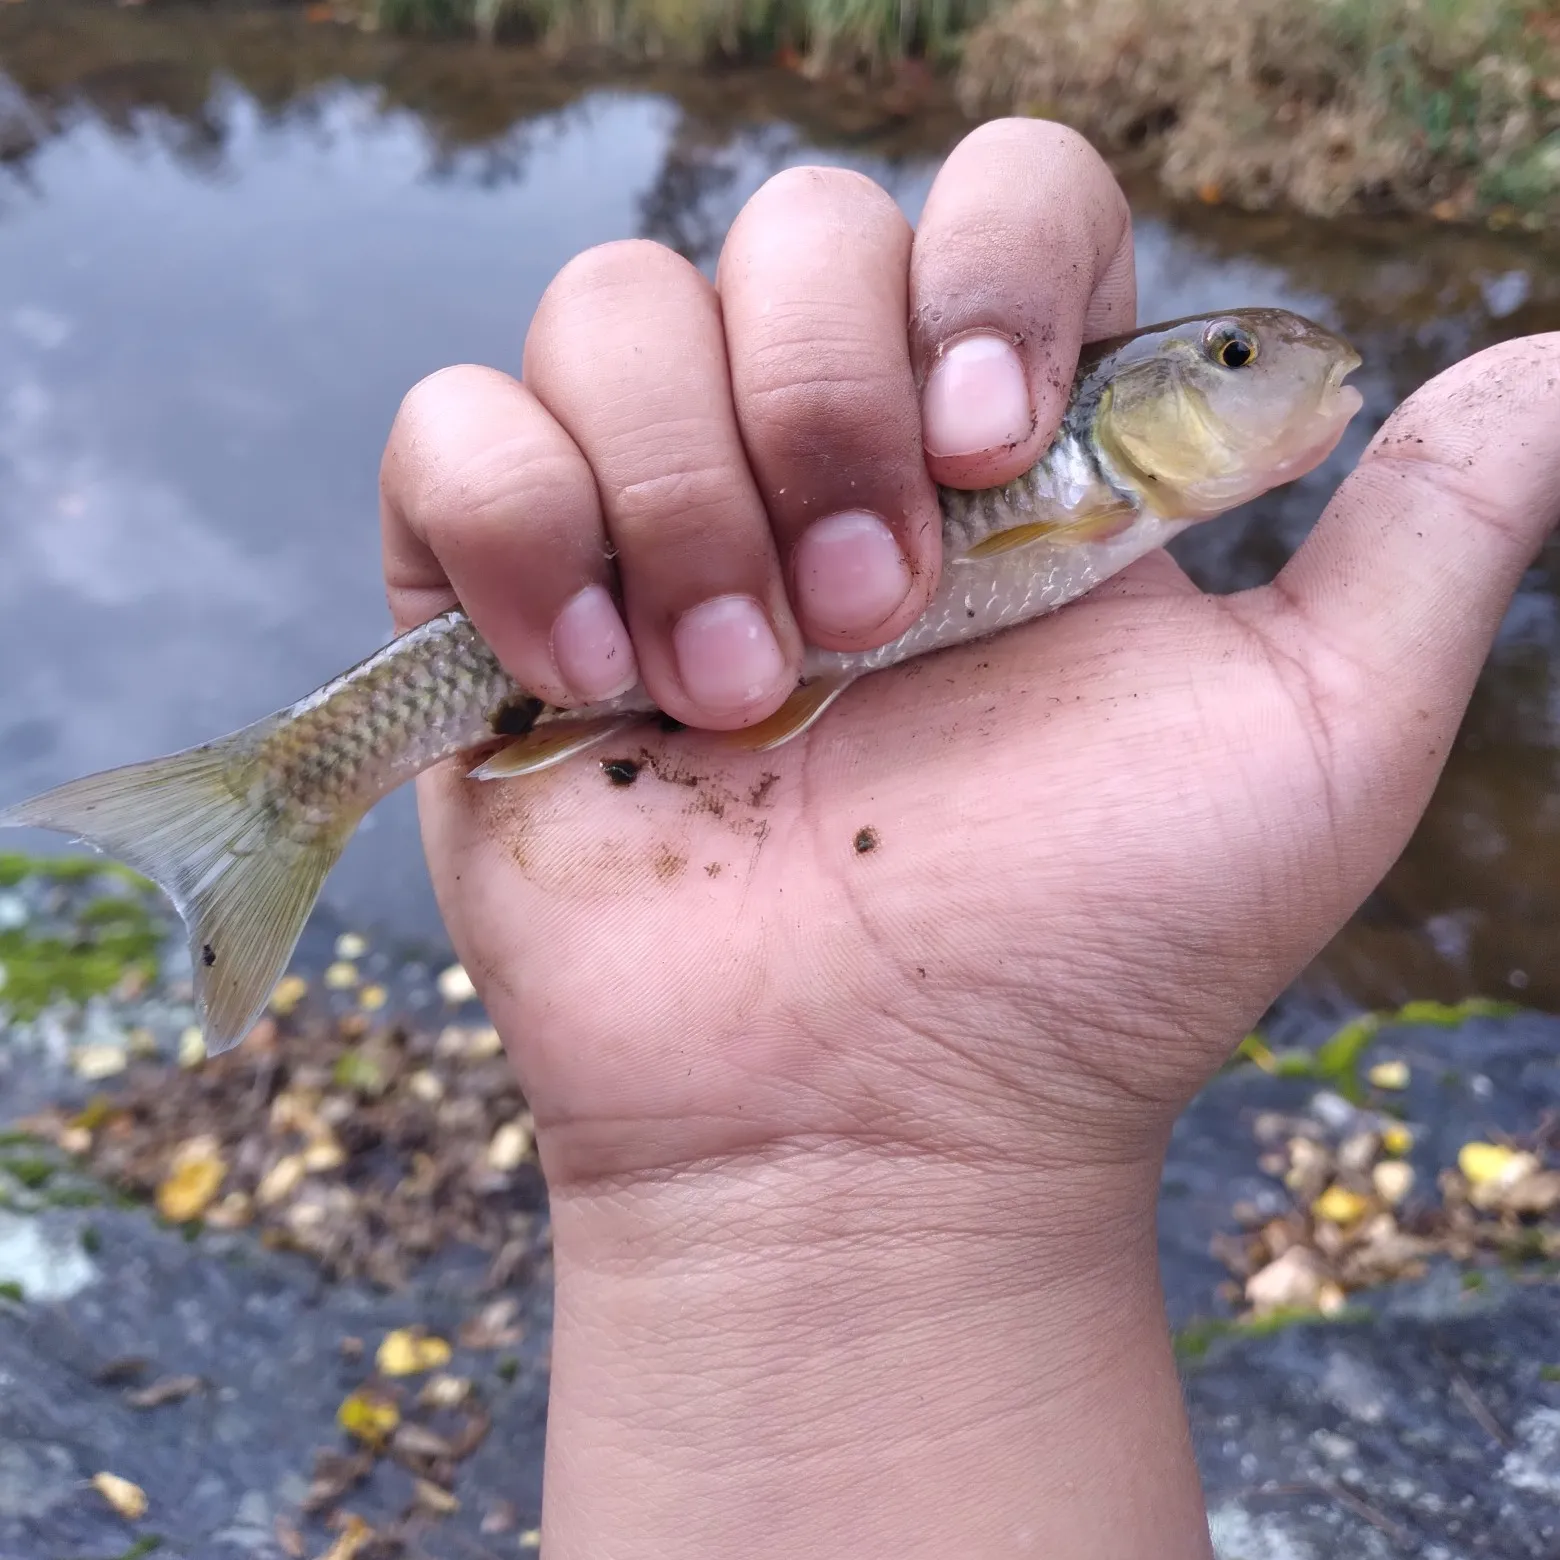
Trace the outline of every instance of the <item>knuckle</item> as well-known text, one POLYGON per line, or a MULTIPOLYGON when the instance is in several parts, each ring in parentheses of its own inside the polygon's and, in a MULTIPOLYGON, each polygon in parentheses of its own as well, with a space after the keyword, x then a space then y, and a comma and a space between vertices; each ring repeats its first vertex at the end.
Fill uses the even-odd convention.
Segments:
POLYGON ((746 394, 740 413, 744 428, 756 446, 772 459, 808 460, 831 452, 878 456, 912 444, 916 430, 912 402, 905 405, 896 377, 884 372, 875 373, 838 363, 821 365, 804 374, 796 372, 800 365, 758 379, 746 394))

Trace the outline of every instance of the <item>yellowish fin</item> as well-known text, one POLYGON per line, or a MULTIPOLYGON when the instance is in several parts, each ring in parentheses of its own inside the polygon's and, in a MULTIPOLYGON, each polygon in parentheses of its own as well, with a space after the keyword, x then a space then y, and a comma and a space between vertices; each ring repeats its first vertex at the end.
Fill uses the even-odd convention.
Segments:
POLYGON ((226 1051, 242 1040, 259 1016, 293 952, 321 886, 361 818, 356 810, 304 841, 249 782, 247 755, 260 729, 253 726, 218 741, 163 758, 127 766, 75 780, 0 813, 0 826, 32 826, 65 832, 152 878, 172 900, 188 929, 195 994, 209 1055, 226 1051))
POLYGON ((748 728, 721 734, 725 744, 747 751, 766 751, 779 747, 809 729, 855 678, 821 676, 798 687, 778 710, 764 720, 748 728))
POLYGON ((1109 499, 1103 498, 1084 512, 1064 521, 1043 521, 1027 523, 993 532, 961 555, 961 561, 975 561, 992 557, 1043 541, 1064 545, 1108 540, 1129 528, 1138 514, 1135 506, 1126 500, 1112 495, 1109 499))
POLYGON ((563 762, 633 725, 641 716, 611 716, 586 719, 561 719, 537 726, 532 731, 503 747, 469 772, 468 778, 485 781, 513 778, 533 774, 563 762))

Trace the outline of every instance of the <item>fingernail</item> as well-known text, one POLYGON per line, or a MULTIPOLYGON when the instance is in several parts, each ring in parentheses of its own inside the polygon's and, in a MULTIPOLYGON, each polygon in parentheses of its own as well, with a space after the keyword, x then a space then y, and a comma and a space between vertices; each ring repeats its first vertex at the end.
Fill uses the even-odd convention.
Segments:
POLYGON ((552 636, 553 658, 567 686, 585 702, 601 701, 626 691, 638 680, 638 670, 630 637, 611 595, 599 585, 587 586, 567 602, 556 619, 552 636))
POLYGON ((817 627, 841 633, 869 630, 884 623, 904 600, 912 584, 911 571, 893 534, 882 520, 866 511, 850 511, 823 518, 809 527, 798 543, 794 566, 798 604, 807 620, 817 627))
POLYGON ((1001 338, 990 334, 966 337, 950 345, 934 367, 923 391, 923 440, 927 452, 935 456, 969 455, 1012 445, 1028 435, 1034 420, 1024 368, 1012 346, 1001 338))
POLYGON ((785 672, 784 658, 766 615, 757 602, 747 596, 731 595, 708 600, 684 613, 673 631, 674 649, 683 686, 694 701, 713 714, 738 711, 769 694, 785 672))

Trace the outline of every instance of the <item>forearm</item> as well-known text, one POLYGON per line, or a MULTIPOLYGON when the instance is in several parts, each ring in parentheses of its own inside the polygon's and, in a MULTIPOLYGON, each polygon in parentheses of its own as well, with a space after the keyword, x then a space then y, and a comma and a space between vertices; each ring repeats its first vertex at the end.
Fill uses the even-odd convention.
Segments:
POLYGON ((550 1560, 759 1560, 765 1556, 900 1560, 955 1554, 977 1560, 1033 1555, 1095 1560, 1208 1560, 1207 1527, 1161 1303, 1153 1243, 1153 1176, 1134 1170, 1135 1184, 1037 1184, 1034 1174, 818 1149, 757 1167, 712 1170, 619 1194, 566 1194, 556 1201, 557 1299, 543 1541, 550 1560))

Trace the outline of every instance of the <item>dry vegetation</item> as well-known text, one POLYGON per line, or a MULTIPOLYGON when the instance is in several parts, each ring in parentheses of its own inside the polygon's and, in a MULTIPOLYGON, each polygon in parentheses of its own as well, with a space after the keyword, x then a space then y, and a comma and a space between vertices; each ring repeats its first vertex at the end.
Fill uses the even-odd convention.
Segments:
POLYGON ((981 115, 1015 110, 1057 117, 1076 126, 1109 152, 1140 154, 1173 193, 1258 209, 1285 206, 1321 216, 1353 210, 1433 211, 1449 219, 1502 211, 1539 227, 1560 218, 1560 6, 1553 0, 1021 0, 977 29, 964 52, 960 88, 965 109, 981 115))

